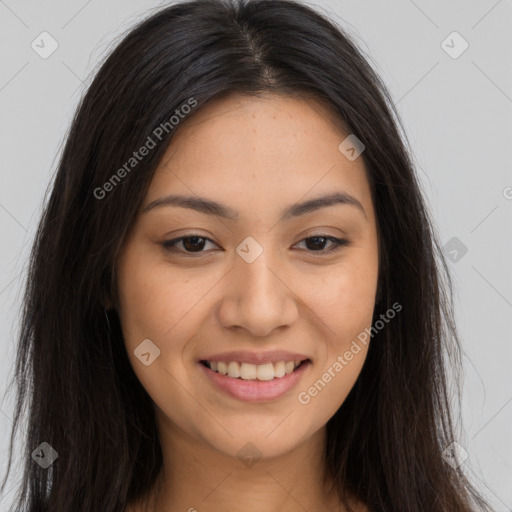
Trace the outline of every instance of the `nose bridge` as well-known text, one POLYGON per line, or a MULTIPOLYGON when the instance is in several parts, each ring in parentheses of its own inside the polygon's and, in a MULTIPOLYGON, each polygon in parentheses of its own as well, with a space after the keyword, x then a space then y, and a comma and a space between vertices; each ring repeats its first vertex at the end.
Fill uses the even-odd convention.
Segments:
POLYGON ((236 262, 235 267, 236 276, 240 279, 239 286, 236 287, 238 293, 242 293, 248 297, 260 300, 275 301, 279 299, 280 292, 276 282, 277 277, 275 276, 276 269, 271 267, 271 262, 272 258, 269 255, 269 250, 267 250, 250 263, 242 259, 236 262))
POLYGON ((269 248, 264 248, 254 240, 247 239, 238 246, 233 269, 229 276, 229 282, 226 289, 223 320, 226 327, 230 325, 236 325, 244 327, 254 334, 263 336, 278 326, 288 324, 293 321, 296 310, 294 306, 293 295, 286 285, 284 277, 279 276, 279 267, 269 248))
POLYGON ((258 240, 249 235, 240 243, 236 249, 235 266, 235 275, 241 280, 239 284, 255 294, 266 296, 272 296, 272 289, 275 285, 274 281, 276 278, 271 269, 275 264, 275 259, 272 255, 272 249, 270 246, 270 238, 265 236, 257 236, 258 240))

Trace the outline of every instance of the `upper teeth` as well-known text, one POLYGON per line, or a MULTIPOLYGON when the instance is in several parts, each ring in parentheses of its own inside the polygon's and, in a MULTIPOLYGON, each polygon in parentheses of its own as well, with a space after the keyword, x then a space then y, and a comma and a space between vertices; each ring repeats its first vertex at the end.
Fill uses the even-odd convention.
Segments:
POLYGON ((239 378, 246 380, 256 379, 261 380, 271 380, 275 377, 282 377, 286 374, 292 373, 297 366, 302 362, 300 361, 291 361, 287 362, 283 361, 258 365, 248 363, 228 362, 224 362, 208 361, 207 364, 212 370, 224 375, 234 378, 239 378))

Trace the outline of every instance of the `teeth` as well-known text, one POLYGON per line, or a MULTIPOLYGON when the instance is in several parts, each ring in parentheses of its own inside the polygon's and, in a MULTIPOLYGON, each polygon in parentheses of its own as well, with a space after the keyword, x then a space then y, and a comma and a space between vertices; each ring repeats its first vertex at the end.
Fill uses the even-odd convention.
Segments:
POLYGON ((286 364, 283 360, 278 362, 274 363, 273 368, 274 366, 274 377, 279 377, 277 378, 283 377, 286 373, 286 364))
POLYGON ((222 375, 226 375, 232 378, 240 378, 244 380, 271 380, 275 378, 279 378, 291 373, 298 367, 301 361, 281 361, 274 363, 270 363, 258 365, 247 363, 239 363, 234 361, 226 362, 217 362, 213 361, 206 364, 213 370, 222 375))
POLYGON ((236 378, 240 377, 241 371, 241 369, 237 362, 229 362, 228 365, 227 370, 227 374, 231 377, 236 378))

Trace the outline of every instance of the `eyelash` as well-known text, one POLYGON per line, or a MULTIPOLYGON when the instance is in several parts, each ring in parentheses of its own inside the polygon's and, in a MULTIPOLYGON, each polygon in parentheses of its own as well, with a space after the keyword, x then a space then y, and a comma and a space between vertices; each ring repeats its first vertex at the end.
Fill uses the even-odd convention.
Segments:
MULTIPOLYGON (((176 253, 176 252, 181 253, 187 257, 198 257, 195 255, 200 255, 208 251, 187 252, 176 248, 176 244, 184 240, 195 238, 199 238, 210 242, 216 245, 210 238, 199 235, 191 235, 181 237, 171 240, 165 241, 161 244, 166 251, 176 253)), ((298 243, 315 238, 323 238, 333 243, 330 249, 326 250, 321 250, 315 251, 311 250, 305 252, 316 253, 320 253, 320 255, 325 255, 330 254, 352 243, 348 240, 322 234, 317 234, 303 239, 298 243)))

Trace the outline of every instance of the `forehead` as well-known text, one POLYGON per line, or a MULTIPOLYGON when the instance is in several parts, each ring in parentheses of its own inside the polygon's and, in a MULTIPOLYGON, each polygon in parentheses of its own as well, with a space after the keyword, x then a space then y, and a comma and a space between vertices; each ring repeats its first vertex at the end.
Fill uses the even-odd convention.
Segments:
POLYGON ((212 102, 181 122, 156 172, 148 192, 146 204, 163 193, 176 192, 230 198, 234 207, 240 210, 255 204, 263 197, 279 203, 296 201, 340 189, 358 198, 362 203, 371 201, 363 158, 350 161, 339 151, 338 146, 349 134, 326 107, 314 99, 276 95, 257 97, 235 94, 212 102))

